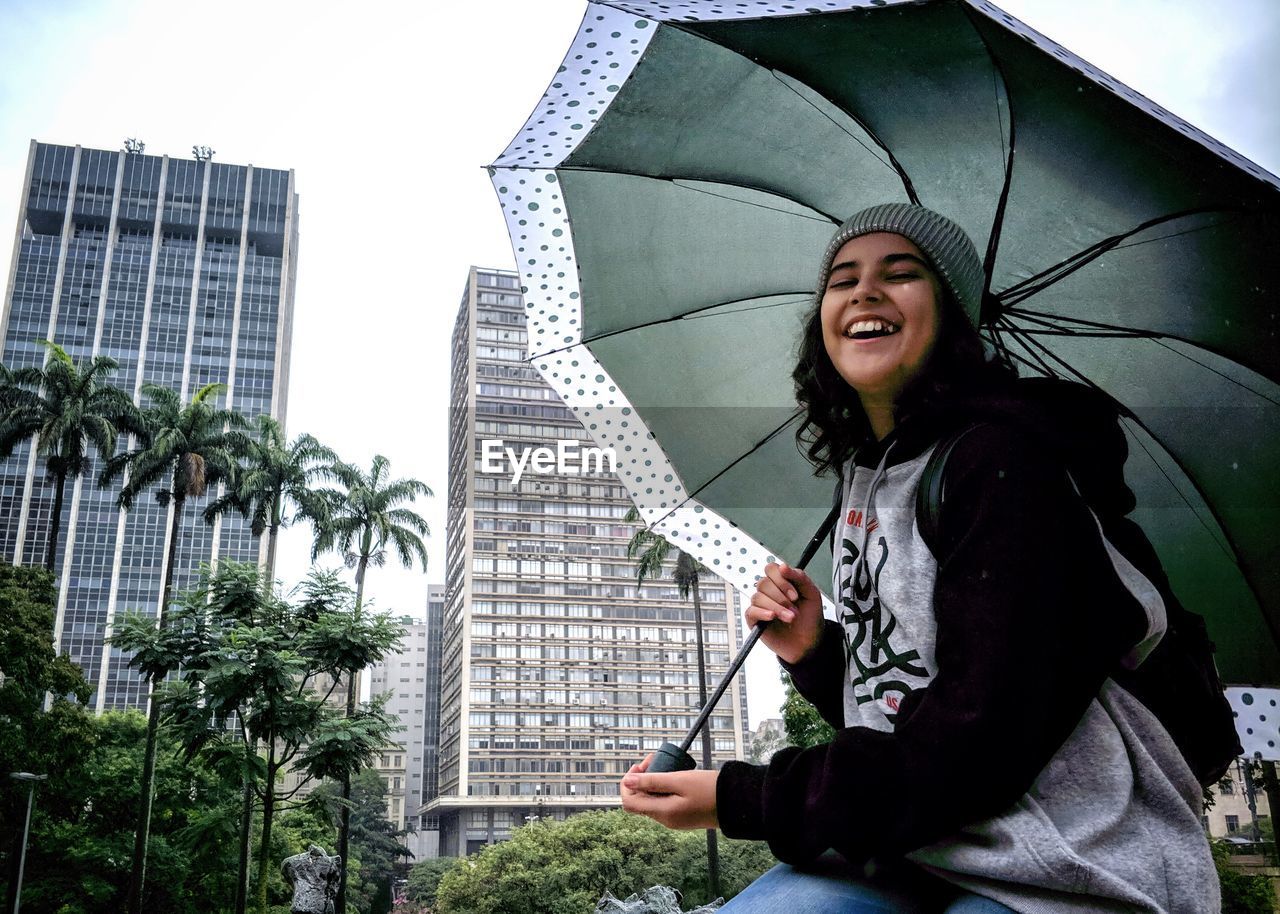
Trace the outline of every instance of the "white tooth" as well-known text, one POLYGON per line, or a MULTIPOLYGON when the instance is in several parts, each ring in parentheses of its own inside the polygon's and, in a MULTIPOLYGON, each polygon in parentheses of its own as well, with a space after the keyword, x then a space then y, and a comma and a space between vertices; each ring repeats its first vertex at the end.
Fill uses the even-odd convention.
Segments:
POLYGON ((898 327, 888 322, 878 320, 864 320, 855 322, 846 330, 845 335, 851 337, 860 332, 882 332, 888 334, 897 333, 898 327))

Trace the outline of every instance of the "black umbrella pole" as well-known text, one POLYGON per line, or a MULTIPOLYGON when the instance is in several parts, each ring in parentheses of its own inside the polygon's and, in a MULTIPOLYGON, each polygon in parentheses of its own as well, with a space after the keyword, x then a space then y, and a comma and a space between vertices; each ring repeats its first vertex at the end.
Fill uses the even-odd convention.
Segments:
MULTIPOLYGON (((712 694, 680 744, 664 742, 655 753, 647 771, 656 773, 696 769, 696 763, 687 751, 717 705, 769 623, 763 621, 755 625, 712 694)), ((807 545, 796 567, 804 569, 824 540, 839 514, 841 504, 837 503, 807 545)))

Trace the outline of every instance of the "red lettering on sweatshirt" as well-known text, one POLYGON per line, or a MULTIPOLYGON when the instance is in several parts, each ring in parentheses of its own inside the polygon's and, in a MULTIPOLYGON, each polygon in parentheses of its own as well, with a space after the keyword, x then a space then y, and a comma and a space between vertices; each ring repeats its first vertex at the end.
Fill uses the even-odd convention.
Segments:
MULTIPOLYGON (((863 512, 851 508, 846 518, 846 526, 859 528, 863 526, 864 517, 863 512)), ((868 525, 868 532, 874 532, 878 527, 878 519, 872 518, 868 525)))

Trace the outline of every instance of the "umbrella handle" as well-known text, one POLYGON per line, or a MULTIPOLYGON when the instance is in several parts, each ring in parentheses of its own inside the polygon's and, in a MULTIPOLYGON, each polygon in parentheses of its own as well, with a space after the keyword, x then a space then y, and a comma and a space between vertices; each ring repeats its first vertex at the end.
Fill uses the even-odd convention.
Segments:
MULTIPOLYGON (((727 670, 679 745, 664 742, 654 756, 647 770, 654 773, 687 770, 697 767, 696 763, 687 751, 713 711, 769 623, 762 621, 755 625, 727 670)), ((841 510, 841 504, 838 499, 821 526, 808 543, 796 567, 804 569, 810 561, 834 524, 841 510)))

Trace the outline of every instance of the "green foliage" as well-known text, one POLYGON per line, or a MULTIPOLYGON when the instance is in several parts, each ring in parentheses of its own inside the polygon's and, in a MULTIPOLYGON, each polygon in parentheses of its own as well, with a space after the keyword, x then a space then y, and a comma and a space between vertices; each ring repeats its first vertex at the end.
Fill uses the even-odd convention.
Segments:
MULTIPOLYGON (((720 895, 727 899, 735 896, 778 862, 764 842, 728 839, 720 834, 717 844, 719 863, 720 895)), ((669 885, 680 891, 685 909, 712 902, 707 882, 707 845, 702 832, 677 832, 678 841, 674 864, 677 875, 669 885)))
POLYGON ((786 673, 782 671, 781 676, 785 689, 785 698, 782 713, 787 740, 790 745, 805 748, 830 742, 834 737, 835 731, 821 716, 815 707, 801 696, 786 673))
POLYGON ((105 382, 118 366, 114 359, 96 355, 86 364, 77 364, 62 347, 46 340, 39 340, 48 353, 43 367, 0 371, 0 461, 8 457, 16 446, 35 435, 37 452, 44 460, 47 475, 55 484, 55 522, 50 526, 46 550, 46 569, 53 571, 66 480, 79 477, 88 468, 90 448, 106 460, 112 456, 119 433, 140 429, 140 414, 127 394, 105 382))
POLYGON ((173 500, 180 507, 187 497, 203 495, 208 487, 224 481, 234 485, 239 467, 238 458, 249 450, 249 439, 240 431, 248 422, 238 411, 217 407, 217 396, 226 389, 223 384, 209 384, 197 391, 190 401, 184 404, 178 392, 156 384, 145 384, 142 389, 149 402, 142 412, 138 432, 139 446, 108 459, 99 481, 105 486, 129 471, 117 500, 121 508, 131 509, 139 494, 157 484, 156 500, 164 506, 173 500))
POLYGON ((249 520, 252 533, 257 537, 268 532, 273 552, 278 529, 305 518, 321 526, 328 518, 328 504, 312 487, 319 479, 333 477, 329 468, 338 461, 335 453, 308 434, 299 435, 291 442, 287 442, 280 422, 263 413, 253 419, 256 435, 247 441, 243 468, 234 485, 205 509, 204 516, 207 522, 233 509, 249 520))
POLYGON ((385 563, 387 548, 394 549, 404 567, 412 567, 416 559, 425 572, 427 565, 427 554, 422 538, 431 535, 427 523, 411 509, 400 505, 433 495, 430 488, 416 479, 389 479, 389 460, 381 455, 376 455, 367 474, 351 464, 337 463, 328 469, 341 488, 322 490, 320 494, 329 507, 328 519, 318 527, 312 558, 331 550, 341 553, 349 567, 357 568, 358 581, 363 582, 364 569, 369 565, 381 566, 385 563))
POLYGON ((190 757, 197 757, 232 783, 251 782, 264 807, 264 825, 259 841, 259 911, 282 890, 266 861, 276 859, 273 814, 311 779, 341 778, 368 765, 379 749, 392 741, 397 724, 379 701, 359 707, 348 717, 326 700, 341 674, 350 672, 349 664, 370 665, 397 649, 403 630, 386 615, 356 615, 352 592, 331 573, 315 572, 292 603, 266 588, 256 566, 224 560, 215 573, 205 568, 197 586, 180 597, 164 627, 145 617, 130 616, 121 620, 112 642, 134 655, 133 664, 147 671, 181 670, 180 677, 159 687, 155 693, 167 724, 190 757), (291 767, 303 776, 289 791, 278 791, 277 781, 291 767), (265 758, 250 747, 265 746, 265 758))
MULTIPOLYGON (((561 822, 542 820, 516 830, 509 841, 488 847, 464 859, 443 875, 438 884, 437 899, 440 914, 579 914, 592 909, 607 889, 619 898, 660 883, 680 890, 688 905, 706 900, 706 851, 703 832, 674 832, 648 819, 619 811, 581 813, 561 822)), ((750 842, 722 842, 722 882, 727 897, 737 892, 775 862, 765 848, 750 842)))
MULTIPOLYGON (((61 768, 49 767, 50 780, 38 786, 24 879, 22 909, 27 914, 115 914, 123 908, 134 841, 133 824, 147 720, 137 712, 109 712, 97 718, 79 713, 72 728, 64 721, 45 719, 33 735, 47 729, 59 735, 61 768)), ((213 899, 230 899, 235 868, 238 787, 195 759, 188 761, 176 741, 162 729, 159 736, 153 826, 144 909, 155 914, 218 910, 213 899)))
POLYGON ((460 864, 462 858, 444 857, 440 858, 429 858, 416 862, 409 871, 406 895, 410 901, 429 907, 435 907, 438 887, 443 877, 460 864))
MULTIPOLYGON (((369 911, 378 907, 379 896, 386 894, 388 902, 392 879, 399 862, 409 856, 409 851, 397 840, 406 833, 397 830, 386 818, 386 784, 375 770, 364 769, 352 778, 350 804, 350 853, 359 863, 359 880, 348 879, 348 903, 360 911, 369 911)), ((317 789, 313 795, 319 808, 327 815, 327 821, 336 828, 341 800, 340 785, 329 782, 317 789)))
POLYGON ((1216 841, 1212 843, 1212 851, 1220 882, 1222 894, 1222 914, 1271 914, 1275 910, 1276 896, 1270 879, 1261 875, 1248 875, 1238 872, 1230 866, 1230 848, 1226 842, 1216 841))

